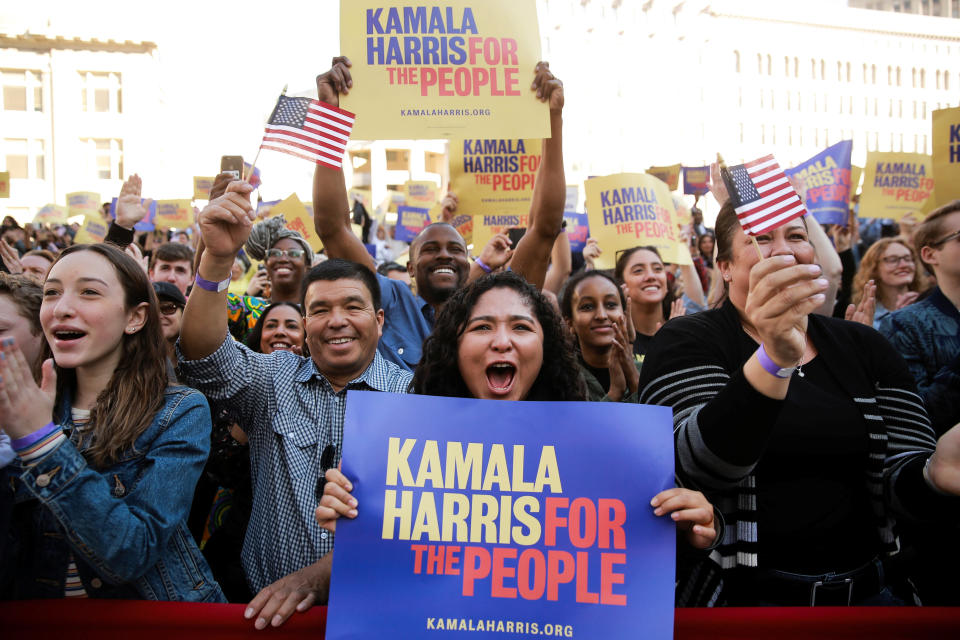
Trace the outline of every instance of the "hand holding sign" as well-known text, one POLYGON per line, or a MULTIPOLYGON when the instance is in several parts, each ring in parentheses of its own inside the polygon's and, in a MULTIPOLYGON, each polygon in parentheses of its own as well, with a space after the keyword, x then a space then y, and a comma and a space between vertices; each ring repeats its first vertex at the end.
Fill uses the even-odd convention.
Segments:
POLYGON ((660 493, 651 500, 651 506, 655 507, 654 514, 658 516, 669 514, 680 530, 686 532, 687 541, 696 549, 706 549, 712 544, 716 537, 713 507, 701 492, 680 488, 673 488, 660 493))
POLYGON ((315 518, 319 526, 332 532, 336 530, 336 521, 341 515, 351 518, 358 517, 358 502, 351 494, 353 487, 352 483, 343 475, 338 464, 338 469, 328 469, 325 475, 326 483, 324 487, 324 491, 319 504, 315 511, 315 518))
POLYGON ((248 237, 255 217, 255 213, 249 201, 249 195, 253 190, 253 186, 241 181, 233 181, 228 186, 225 194, 213 200, 201 211, 198 221, 206 252, 216 257, 233 259, 248 237))
POLYGON ((123 184, 116 204, 116 223, 120 226, 127 229, 133 229, 136 224, 147 217, 150 209, 150 199, 142 200, 142 180, 138 174, 133 174, 123 184))

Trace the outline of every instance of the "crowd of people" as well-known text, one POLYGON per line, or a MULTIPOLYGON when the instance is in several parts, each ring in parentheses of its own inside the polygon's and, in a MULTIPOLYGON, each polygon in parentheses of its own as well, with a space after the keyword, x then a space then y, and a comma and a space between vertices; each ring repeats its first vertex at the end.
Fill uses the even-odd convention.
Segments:
MULTIPOLYGON (((320 254, 278 217, 258 220, 250 184, 221 173, 191 233, 137 233, 133 227, 146 216, 138 175, 125 182, 104 244, 74 245, 70 226, 51 230, 4 221, 0 250, 0 504, 0 598, 101 597, 247 603, 245 615, 257 629, 283 624, 292 614, 328 600, 337 519, 364 517, 339 466, 348 389, 499 400, 584 401, 658 404, 674 409, 677 487, 643 499, 654 514, 677 523, 677 604, 683 606, 960 604, 954 536, 960 533, 960 240, 960 201, 944 205, 914 227, 886 225, 884 237, 869 237, 857 223, 825 227, 808 215, 753 238, 743 233, 731 203, 724 203, 712 230, 698 220, 684 231, 694 264, 666 265, 654 247, 638 246, 619 253, 612 272, 592 268, 603 247, 593 240, 575 256, 561 227, 566 191, 562 145, 564 90, 546 63, 534 69, 531 93, 549 106, 551 137, 544 140, 526 232, 516 244, 498 234, 472 258, 466 241, 449 221, 430 223, 410 244, 405 268, 389 228, 366 223, 375 253, 350 228, 355 221, 341 171, 317 165, 313 186, 314 224, 325 249, 320 254)), ((317 80, 318 100, 336 106, 352 86, 349 59, 339 58, 317 80)), ((458 209, 452 193, 443 202, 445 221, 458 209)))

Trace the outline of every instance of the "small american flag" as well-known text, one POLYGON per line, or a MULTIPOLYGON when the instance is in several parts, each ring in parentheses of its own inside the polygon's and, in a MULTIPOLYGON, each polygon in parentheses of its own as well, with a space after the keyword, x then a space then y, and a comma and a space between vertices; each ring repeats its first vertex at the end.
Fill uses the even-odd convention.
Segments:
POLYGON ((261 148, 279 151, 332 168, 342 169, 342 159, 354 122, 354 114, 325 103, 308 98, 281 96, 268 122, 261 148))
POLYGON ((769 232, 806 213, 806 209, 796 191, 772 155, 768 155, 751 162, 731 167, 725 180, 740 224, 747 234, 754 236, 769 232))

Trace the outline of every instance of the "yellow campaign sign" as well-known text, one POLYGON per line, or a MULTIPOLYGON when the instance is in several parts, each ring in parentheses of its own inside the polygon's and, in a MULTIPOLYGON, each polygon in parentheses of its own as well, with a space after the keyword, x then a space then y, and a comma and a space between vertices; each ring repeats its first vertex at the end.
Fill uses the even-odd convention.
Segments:
POLYGON ((340 0, 340 40, 342 53, 352 61, 353 88, 340 101, 341 107, 357 114, 352 136, 358 139, 462 139, 468 135, 493 138, 550 137, 549 110, 530 89, 536 63, 542 58, 535 0, 425 0, 340 0))
POLYGON ((286 228, 301 234, 314 251, 322 250, 323 245, 314 228, 313 219, 303 202, 299 200, 296 194, 292 195, 273 206, 269 212, 268 217, 283 216, 286 228))
POLYGON ((46 205, 39 210, 32 221, 36 224, 65 224, 69 216, 68 207, 51 203, 46 205))
POLYGON ((84 215, 84 220, 77 232, 74 239, 74 244, 92 244, 104 242, 107 232, 107 224, 98 213, 84 215))
POLYGON ((92 192, 74 192, 66 194, 66 200, 68 209, 71 216, 80 215, 84 215, 88 212, 95 212, 99 210, 101 206, 100 194, 92 192))
POLYGON ((405 204, 408 206, 422 208, 429 208, 440 201, 439 186, 433 181, 411 181, 404 183, 405 204))
POLYGON ((195 176, 193 179, 193 200, 209 200, 212 187, 216 177, 205 177, 195 176))
POLYGON ((537 172, 541 162, 542 140, 538 139, 471 139, 451 142, 449 155, 450 189, 458 198, 457 212, 466 215, 514 214, 525 214, 529 212, 537 172))
POLYGON ((154 223, 157 228, 172 228, 183 229, 191 226, 194 222, 193 206, 190 200, 184 199, 172 199, 168 200, 156 200, 156 212, 154 223))
POLYGON ((597 269, 610 269, 614 267, 617 252, 637 246, 653 246, 657 248, 664 262, 678 264, 692 264, 690 253, 680 240, 677 217, 671 193, 664 182, 648 174, 626 173, 589 179, 585 183, 587 210, 591 237, 595 238, 603 252, 596 264, 597 269))
POLYGON ((922 154, 893 152, 868 152, 858 212, 859 217, 899 219, 910 212, 922 217, 928 210, 934 187, 932 156, 922 154))
POLYGON ((960 198, 960 107, 936 110, 932 113, 933 158, 933 171, 936 182, 935 191, 935 204, 941 206, 960 198))
POLYGON ((651 166, 646 173, 654 176, 666 183, 670 191, 674 191, 678 188, 681 169, 680 164, 665 166, 651 166))
POLYGON ((506 234, 508 229, 515 228, 527 228, 529 216, 526 212, 522 214, 500 215, 489 215, 473 216, 472 239, 474 255, 480 255, 483 248, 493 236, 499 233, 506 234))
POLYGON ((10 176, 9 172, 0 172, 0 198, 10 198, 10 176))

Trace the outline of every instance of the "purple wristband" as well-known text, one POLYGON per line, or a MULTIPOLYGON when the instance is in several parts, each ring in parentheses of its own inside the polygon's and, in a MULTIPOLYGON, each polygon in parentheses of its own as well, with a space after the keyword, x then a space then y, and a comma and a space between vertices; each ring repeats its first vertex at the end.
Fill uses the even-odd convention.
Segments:
POLYGON ((778 378, 786 379, 791 377, 797 367, 790 367, 782 368, 773 361, 766 352, 762 342, 760 346, 756 352, 758 360, 764 370, 778 378))
POLYGON ((21 438, 15 439, 11 441, 11 447, 16 451, 21 451, 31 446, 37 442, 43 439, 59 428, 55 423, 52 421, 35 431, 21 438))
POLYGON ((232 279, 229 277, 222 281, 218 282, 207 280, 201 277, 198 273, 195 277, 195 284, 199 287, 205 290, 217 293, 227 290, 232 279))
POLYGON ((474 261, 484 272, 488 274, 492 272, 492 268, 487 265, 478 257, 474 261))

